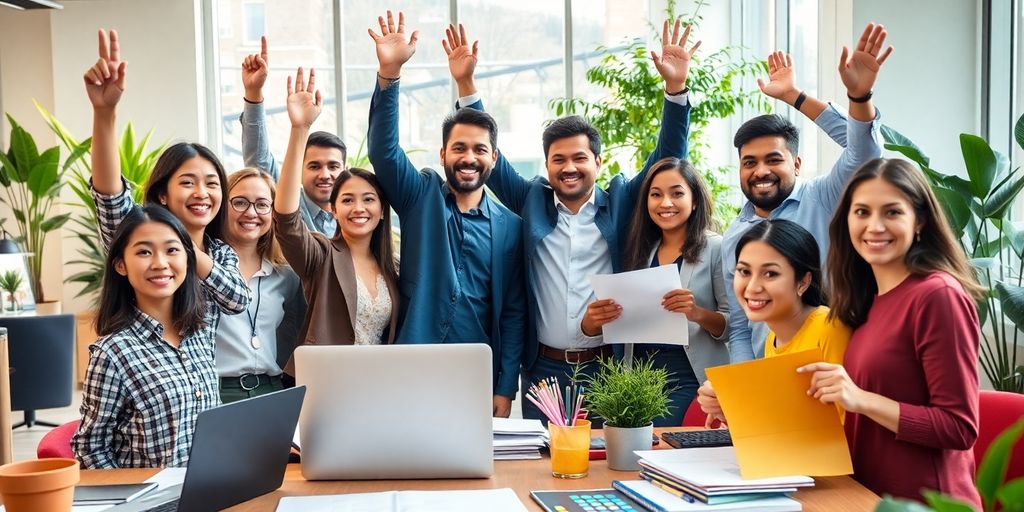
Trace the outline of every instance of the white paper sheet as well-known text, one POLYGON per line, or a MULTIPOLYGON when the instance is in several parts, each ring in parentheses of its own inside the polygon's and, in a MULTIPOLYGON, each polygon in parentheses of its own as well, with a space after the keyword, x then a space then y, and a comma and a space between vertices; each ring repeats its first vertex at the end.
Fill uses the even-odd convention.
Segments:
POLYGON ((153 482, 159 483, 158 484, 157 490, 161 490, 171 486, 183 484, 187 468, 181 467, 183 468, 166 468, 160 471, 145 481, 146 483, 153 482))
POLYGON ((528 512, 516 494, 510 488, 486 490, 430 491, 396 491, 340 495, 293 497, 284 497, 280 499, 276 512, 429 512, 478 512, 483 509, 489 512, 528 512))
POLYGON ((623 308, 620 318, 603 326, 603 338, 605 343, 658 343, 678 345, 688 345, 688 322, 685 315, 665 310, 661 303, 665 294, 672 290, 682 288, 678 270, 674 264, 616 274, 595 275, 588 277, 598 299, 611 298, 623 308))

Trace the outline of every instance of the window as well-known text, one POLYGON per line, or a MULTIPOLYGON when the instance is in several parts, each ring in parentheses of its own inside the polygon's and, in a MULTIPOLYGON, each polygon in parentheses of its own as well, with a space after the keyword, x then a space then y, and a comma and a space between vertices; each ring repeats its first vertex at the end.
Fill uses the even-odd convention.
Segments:
POLYGON ((244 13, 244 24, 245 42, 250 44, 259 42, 261 37, 266 33, 265 14, 265 5, 261 2, 248 2, 243 5, 244 13))

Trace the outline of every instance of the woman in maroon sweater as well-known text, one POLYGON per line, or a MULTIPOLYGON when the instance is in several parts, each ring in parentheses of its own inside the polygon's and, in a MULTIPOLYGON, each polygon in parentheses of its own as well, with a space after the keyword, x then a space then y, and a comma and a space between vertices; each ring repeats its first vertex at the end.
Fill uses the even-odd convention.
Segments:
POLYGON ((847 412, 845 426, 853 460, 855 478, 874 492, 922 501, 921 489, 937 490, 980 508, 981 501, 974 485, 975 465, 972 450, 978 432, 978 366, 979 322, 973 299, 982 292, 959 244, 949 229, 942 210, 920 171, 904 160, 875 159, 852 175, 830 226, 831 245, 828 260, 833 315, 854 329, 842 366, 816 362, 797 371, 814 372, 809 393, 825 403, 839 403, 847 412))

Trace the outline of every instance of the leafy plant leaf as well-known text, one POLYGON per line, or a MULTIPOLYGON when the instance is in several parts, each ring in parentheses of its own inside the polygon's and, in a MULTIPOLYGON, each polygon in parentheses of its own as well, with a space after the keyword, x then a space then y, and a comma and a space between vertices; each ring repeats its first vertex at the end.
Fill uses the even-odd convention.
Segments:
POLYGON ((922 494, 929 506, 937 512, 975 512, 973 507, 966 503, 930 490, 923 490, 922 494))
POLYGON ((70 213, 65 213, 43 220, 40 224, 40 228, 42 232, 49 232, 60 228, 68 221, 71 215, 70 213))
POLYGON ((962 152, 968 175, 970 179, 971 191, 979 199, 986 198, 991 190, 993 181, 996 175, 997 167, 996 157, 992 149, 984 139, 970 134, 961 134, 960 139, 962 152))
POLYGON ((1015 124, 1014 131, 1015 139, 1019 147, 1024 148, 1024 115, 1022 115, 1015 124))
POLYGON ((1004 512, 1019 512, 1024 511, 1024 478, 1019 478, 1005 484, 996 491, 996 499, 1002 504, 1004 512))
POLYGON ((14 169, 16 176, 12 176, 12 180, 22 183, 26 181, 28 177, 28 173, 36 163, 39 157, 38 150, 34 141, 30 134, 19 126, 11 129, 10 140, 11 151, 15 157, 11 160, 15 163, 14 169))
POLYGON ((1002 282, 998 282, 995 286, 1003 313, 1008 318, 1016 325, 1018 329, 1024 331, 1024 287, 1020 287, 1002 282))
POLYGON ((934 510, 917 502, 907 500, 892 498, 891 496, 887 496, 881 500, 875 509, 875 512, 932 512, 934 510))
POLYGON ((976 484, 986 509, 990 511, 998 489, 1003 481, 1009 462, 1009 458, 1013 447, 1024 432, 1024 417, 998 435, 985 452, 978 469, 976 484))
POLYGON ((992 192, 985 203, 985 217, 992 218, 1003 218, 1024 187, 1024 174, 1014 180, 1017 171, 1013 171, 1007 177, 1008 179, 992 192))
POLYGON ((37 197, 42 196, 57 182, 58 177, 59 153, 59 148, 55 146, 47 150, 37 158, 37 162, 29 172, 27 183, 28 188, 32 195, 37 197))
POLYGON ((955 234, 958 238, 962 237, 964 230, 971 218, 972 214, 969 204, 965 200, 958 192, 945 188, 934 188, 933 190, 941 204, 955 234))
POLYGON ((882 124, 880 131, 886 143, 885 148, 891 150, 900 152, 916 163, 923 167, 928 167, 930 164, 930 159, 924 154, 922 150, 908 138, 889 126, 882 124))

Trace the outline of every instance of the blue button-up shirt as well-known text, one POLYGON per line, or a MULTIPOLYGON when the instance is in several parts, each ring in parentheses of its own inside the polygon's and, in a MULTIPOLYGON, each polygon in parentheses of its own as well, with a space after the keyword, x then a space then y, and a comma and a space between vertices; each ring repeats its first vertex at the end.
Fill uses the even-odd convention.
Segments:
MULTIPOLYGON (((829 174, 797 182, 792 193, 768 215, 767 219, 783 219, 797 222, 811 233, 817 242, 823 270, 829 244, 829 225, 847 181, 858 168, 881 155, 881 148, 878 143, 880 116, 877 112, 874 120, 870 122, 857 121, 830 105, 814 122, 844 149, 829 174)), ((742 208, 738 217, 730 225, 723 237, 722 262, 730 308, 729 325, 729 350, 732 363, 763 357, 765 339, 769 330, 765 324, 748 320, 733 290, 734 273, 736 264, 736 247, 741 236, 754 225, 766 219, 756 214, 753 204, 747 201, 742 208)))
POLYGON ((485 193, 478 207, 464 213, 460 211, 453 194, 449 188, 446 192, 445 206, 451 213, 448 224, 448 241, 453 258, 459 291, 458 304, 454 311, 452 328, 457 338, 485 343, 490 343, 491 319, 491 277, 490 272, 491 262, 490 203, 485 193))

